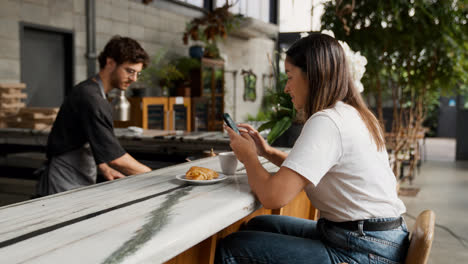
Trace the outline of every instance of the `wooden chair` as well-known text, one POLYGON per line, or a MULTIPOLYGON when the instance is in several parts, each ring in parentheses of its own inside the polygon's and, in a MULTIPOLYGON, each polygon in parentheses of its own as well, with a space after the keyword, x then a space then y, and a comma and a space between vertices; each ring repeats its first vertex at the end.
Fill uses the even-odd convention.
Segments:
MULTIPOLYGON (((406 264, 425 264, 427 263, 433 240, 434 236, 435 218, 435 213, 431 210, 424 210, 417 218, 414 227, 410 235, 410 244, 405 261, 406 264)), ((342 264, 348 264, 346 263, 339 263, 342 264)))
POLYGON ((411 264, 423 264, 427 263, 432 244, 434 237, 435 217, 435 213, 431 210, 424 210, 417 218, 415 224, 410 235, 410 244, 406 258, 404 263, 411 264))

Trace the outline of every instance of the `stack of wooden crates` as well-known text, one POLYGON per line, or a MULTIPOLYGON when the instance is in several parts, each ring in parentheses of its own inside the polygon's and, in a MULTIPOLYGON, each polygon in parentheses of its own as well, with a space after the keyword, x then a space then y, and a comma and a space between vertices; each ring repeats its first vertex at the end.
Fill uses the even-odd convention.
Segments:
POLYGON ((0 83, 0 128, 8 127, 13 128, 22 128, 42 130, 46 129, 50 129, 55 119, 59 109, 55 108, 29 107, 25 107, 25 103, 22 101, 28 96, 23 91, 26 87, 26 85, 22 83, 0 83))
POLYGON ((0 83, 0 128, 8 127, 8 123, 15 119, 20 109, 25 107, 25 103, 22 101, 28 96, 22 92, 27 86, 23 83, 0 83))

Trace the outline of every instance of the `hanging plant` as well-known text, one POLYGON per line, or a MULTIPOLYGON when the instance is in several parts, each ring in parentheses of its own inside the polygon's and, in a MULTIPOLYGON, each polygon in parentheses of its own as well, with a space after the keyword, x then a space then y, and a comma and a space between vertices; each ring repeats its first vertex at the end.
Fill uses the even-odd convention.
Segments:
POLYGON ((196 41, 202 41, 205 46, 205 56, 213 58, 219 58, 219 50, 217 46, 217 42, 219 38, 225 39, 228 35, 229 32, 239 25, 240 21, 243 19, 241 15, 233 15, 228 9, 234 5, 227 2, 226 4, 209 12, 204 16, 199 18, 195 18, 186 25, 186 30, 183 35, 183 42, 186 46, 189 42, 189 40, 196 41))
POLYGON ((255 73, 254 74, 252 70, 245 71, 247 70, 242 70, 242 73, 244 81, 244 89, 243 100, 246 101, 250 101, 254 102, 256 99, 256 83, 257 77, 255 73))

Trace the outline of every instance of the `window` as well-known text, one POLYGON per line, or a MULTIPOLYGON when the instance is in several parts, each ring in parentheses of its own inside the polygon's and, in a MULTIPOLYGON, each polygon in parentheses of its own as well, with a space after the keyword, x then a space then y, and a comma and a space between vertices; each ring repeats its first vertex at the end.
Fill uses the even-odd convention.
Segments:
POLYGON ((228 10, 234 14, 240 14, 246 17, 250 17, 269 23, 278 24, 277 11, 278 7, 277 6, 279 0, 170 0, 171 2, 191 8, 199 9, 202 8, 206 10, 212 10, 216 8, 221 7, 228 2, 235 5, 228 10))
POLYGON ((186 0, 183 2, 187 2, 186 3, 200 7, 203 7, 204 3, 204 0, 186 0))
POLYGON ((204 0, 173 0, 171 1, 178 2, 179 2, 191 5, 202 8, 204 7, 204 0))
MULTIPOLYGON (((241 14, 247 17, 251 17, 265 22, 270 24, 270 0, 254 0, 256 1, 248 0, 234 0, 235 5, 229 9, 231 13, 237 14, 241 14)), ((226 2, 233 3, 233 0, 212 0, 216 3, 215 8, 223 6, 226 2)))

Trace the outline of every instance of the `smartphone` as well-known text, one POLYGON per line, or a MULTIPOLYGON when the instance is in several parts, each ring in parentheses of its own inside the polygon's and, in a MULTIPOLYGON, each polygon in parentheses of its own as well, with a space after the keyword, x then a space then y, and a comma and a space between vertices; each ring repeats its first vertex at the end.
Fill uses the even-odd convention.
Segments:
POLYGON ((226 124, 228 126, 232 129, 237 133, 240 134, 238 127, 236 125, 228 113, 224 113, 223 117, 226 124))

